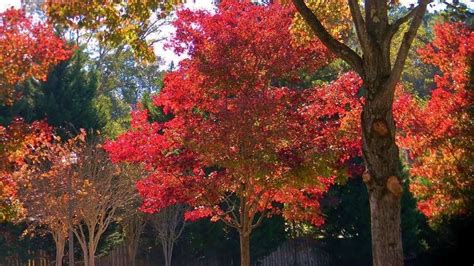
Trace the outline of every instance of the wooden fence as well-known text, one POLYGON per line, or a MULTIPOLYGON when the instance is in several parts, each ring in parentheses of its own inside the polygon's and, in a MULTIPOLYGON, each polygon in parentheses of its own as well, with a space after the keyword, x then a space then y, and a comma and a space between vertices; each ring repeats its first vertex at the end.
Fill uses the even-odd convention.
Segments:
MULTIPOLYGON (((292 266, 296 265, 301 266, 328 266, 330 261, 330 255, 322 249, 317 241, 306 239, 298 239, 294 240, 289 240, 281 245, 273 252, 267 256, 252 263, 253 266, 292 266)), ((48 256, 45 251, 38 251, 30 254, 33 259, 22 261, 18 256, 9 258, 4 262, 0 262, 0 266, 49 266, 55 264, 48 256)), ((106 255, 96 258, 96 266, 129 266, 128 259, 127 250, 125 245, 120 245, 106 255)), ((238 261, 220 262, 217 258, 209 257, 207 258, 174 258, 173 265, 178 266, 226 266, 239 265, 238 261)), ((135 266, 154 266, 163 264, 161 256, 153 258, 137 258, 135 266)), ((80 266, 84 265, 82 261, 77 261, 75 266, 80 266)))
POLYGON ((18 256, 13 256, 8 258, 4 261, 0 261, 0 266, 50 266, 52 263, 46 251, 40 251, 42 250, 34 252, 29 252, 29 257, 31 257, 31 259, 24 260, 22 259, 18 256))
POLYGON ((329 254, 320 248, 318 243, 316 241, 308 239, 298 239, 294 240, 289 240, 278 247, 278 249, 262 259, 254 263, 255 266, 292 266, 296 265, 301 266, 328 266, 330 263, 330 258, 329 254))
MULTIPOLYGON (((122 245, 109 252, 110 253, 106 256, 96 258, 96 266, 128 266, 128 259, 127 250, 125 245, 122 245)), ((147 265, 140 264, 136 264, 136 266, 145 266, 147 265)))
MULTIPOLYGON (((309 239, 297 239, 295 240, 290 240, 284 243, 273 252, 267 256, 254 262, 252 266, 292 266, 296 265, 301 266, 328 266, 330 263, 330 255, 322 249, 317 241, 309 239)), ((101 257, 96 260, 96 266, 127 266, 127 254, 124 246, 121 246, 110 252, 107 256, 101 257)), ((230 266, 229 262, 223 264, 216 258, 209 257, 211 258, 204 258, 186 259, 185 261, 179 258, 174 258, 173 265, 180 266, 230 266)), ((141 266, 162 265, 163 262, 145 258, 136 262, 136 266, 141 266)), ((238 262, 235 262, 231 265, 238 265, 238 262)))

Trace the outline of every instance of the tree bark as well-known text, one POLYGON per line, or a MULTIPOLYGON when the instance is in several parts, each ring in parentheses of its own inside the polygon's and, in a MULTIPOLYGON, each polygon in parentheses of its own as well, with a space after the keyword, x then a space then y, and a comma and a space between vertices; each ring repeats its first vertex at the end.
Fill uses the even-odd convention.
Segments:
POLYGON ((88 250, 89 256, 89 262, 88 266, 95 266, 95 247, 91 245, 89 247, 89 252, 88 250))
POLYGON ((127 265, 133 266, 137 265, 135 261, 139 243, 139 240, 145 226, 146 220, 144 215, 137 212, 127 219, 124 225, 125 239, 126 244, 127 248, 127 253, 128 263, 127 265))
POLYGON ((241 261, 241 266, 250 266, 250 233, 246 232, 242 231, 244 230, 239 230, 240 241, 241 261))
POLYGON ((404 264, 400 225, 400 200, 392 197, 386 194, 379 198, 378 192, 370 193, 371 226, 372 240, 373 266, 401 266, 404 264))
POLYGON ((165 266, 171 266, 173 250, 174 242, 173 240, 168 240, 170 241, 166 241, 162 242, 163 254, 164 254, 165 262, 165 266))
POLYGON ((87 244, 84 239, 79 237, 77 232, 75 230, 75 234, 78 240, 82 251, 84 264, 85 266, 89 266, 89 255, 88 251, 87 244))
POLYGON ((400 199, 402 191, 402 187, 400 183, 400 170, 399 151, 395 141, 395 125, 392 110, 393 96, 393 89, 387 88, 375 88, 368 86, 368 97, 363 109, 362 116, 363 153, 367 170, 364 177, 368 190, 371 214, 371 222, 373 266, 399 266, 403 265, 403 254, 401 234, 400 217, 400 212, 401 206, 400 199))
POLYGON ((58 266, 62 266, 63 259, 64 253, 65 243, 65 239, 58 239, 60 240, 56 241, 56 255, 55 260, 56 258, 55 265, 58 266))

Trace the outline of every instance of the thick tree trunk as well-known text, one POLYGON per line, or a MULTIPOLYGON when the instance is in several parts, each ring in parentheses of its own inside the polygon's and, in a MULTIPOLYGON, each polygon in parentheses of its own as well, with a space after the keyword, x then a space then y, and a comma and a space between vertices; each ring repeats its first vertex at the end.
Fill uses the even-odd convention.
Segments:
POLYGON ((393 94, 393 90, 384 88, 373 89, 369 87, 367 101, 363 109, 362 115, 363 149, 364 158, 367 170, 363 177, 368 189, 370 202, 373 264, 375 266, 403 266, 403 254, 400 221, 400 198, 403 190, 401 185, 400 174, 400 165, 398 148, 395 142, 395 127, 392 110, 393 94))
POLYGON ((240 244, 241 262, 241 266, 250 266, 250 233, 243 231, 245 230, 241 230, 239 231, 240 239, 240 244))
POLYGON ((401 234, 400 223, 400 200, 395 198, 388 194, 383 195, 382 198, 379 198, 379 192, 370 193, 371 227, 372 239, 373 266, 403 266, 403 254, 401 234))

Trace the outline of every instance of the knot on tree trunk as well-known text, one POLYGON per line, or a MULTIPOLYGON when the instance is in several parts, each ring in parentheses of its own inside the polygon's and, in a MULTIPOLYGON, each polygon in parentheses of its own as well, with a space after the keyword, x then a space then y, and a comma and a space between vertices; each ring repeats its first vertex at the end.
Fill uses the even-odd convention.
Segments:
POLYGON ((371 178, 369 172, 366 170, 363 174, 362 176, 363 182, 367 184, 368 183, 370 182, 371 178))
POLYGON ((397 177, 395 176, 390 176, 387 180, 387 181, 386 185, 388 190, 397 198, 400 198, 403 192, 403 189, 397 177))
POLYGON ((390 132, 389 131, 388 126, 385 120, 381 119, 376 119, 372 124, 372 128, 375 133, 379 136, 384 137, 388 136, 390 132))

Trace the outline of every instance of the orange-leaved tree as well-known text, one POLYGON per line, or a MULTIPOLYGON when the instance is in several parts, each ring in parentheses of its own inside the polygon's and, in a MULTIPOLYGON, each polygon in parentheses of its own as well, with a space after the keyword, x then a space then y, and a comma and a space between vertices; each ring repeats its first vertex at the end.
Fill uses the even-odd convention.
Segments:
POLYGON ((21 214, 21 210, 17 195, 17 183, 18 181, 14 175, 15 171, 18 171, 25 163, 24 158, 28 152, 32 147, 37 147, 50 141, 51 133, 51 128, 44 122, 35 122, 31 124, 27 124, 21 119, 15 119, 8 127, 4 128, 0 126, 0 221, 11 220, 15 218, 21 214))
POLYGON ((133 180, 130 175, 136 172, 112 163, 98 138, 94 139, 91 135, 86 144, 77 154, 77 164, 74 171, 76 172, 78 187, 75 188, 78 190, 74 203, 74 210, 78 223, 74 226, 73 230, 82 250, 85 266, 95 266, 95 255, 101 238, 105 232, 113 222, 117 220, 119 209, 130 206, 136 199, 137 195, 133 180))
MULTIPOLYGON (((68 58, 71 53, 69 49, 62 40, 55 35, 51 26, 40 22, 34 22, 20 10, 9 9, 0 14, 0 70, 0 105, 9 107, 15 99, 21 96, 21 91, 16 91, 17 85, 29 78, 44 80, 53 65, 68 58)), ((16 169, 21 161, 21 156, 26 150, 26 146, 34 142, 41 142, 44 135, 42 131, 45 127, 44 123, 35 123, 28 125, 18 119, 9 126, 0 125, 0 199, 2 219, 12 215, 11 203, 15 201, 14 197, 16 189, 15 182, 12 177, 12 171, 16 169)))
POLYGON ((18 183, 18 198, 22 206, 25 210, 24 220, 30 224, 30 230, 44 230, 52 235, 56 246, 56 266, 62 265, 65 244, 68 236, 68 230, 78 221, 73 219, 70 212, 73 202, 76 196, 72 189, 78 187, 77 180, 77 174, 74 170, 74 166, 77 154, 81 151, 85 143, 85 133, 81 132, 79 135, 64 142, 58 137, 54 135, 50 131, 41 142, 36 145, 28 145, 26 153, 22 158, 22 166, 14 174, 18 183))
POLYGON ((434 26, 435 39, 417 52, 425 63, 433 65, 441 71, 440 75, 435 76, 436 87, 432 92, 429 99, 420 103, 412 98, 408 99, 402 112, 404 117, 398 121, 403 134, 399 136, 400 145, 409 151, 411 181, 410 189, 418 199, 418 207, 425 215, 433 221, 446 215, 461 214, 472 210, 474 190, 474 181, 472 177, 474 173, 474 141, 472 133, 474 131, 473 114, 474 90, 473 92, 474 34, 464 23, 443 23, 434 26))
POLYGON ((15 92, 15 86, 29 78, 35 78, 41 80, 45 80, 51 67, 61 61, 68 59, 72 53, 64 42, 54 34, 53 28, 48 24, 40 22, 34 22, 31 17, 27 17, 23 11, 10 8, 0 14, 0 64, 2 67, 0 70, 0 105, 9 104, 22 94, 19 92, 15 92))

